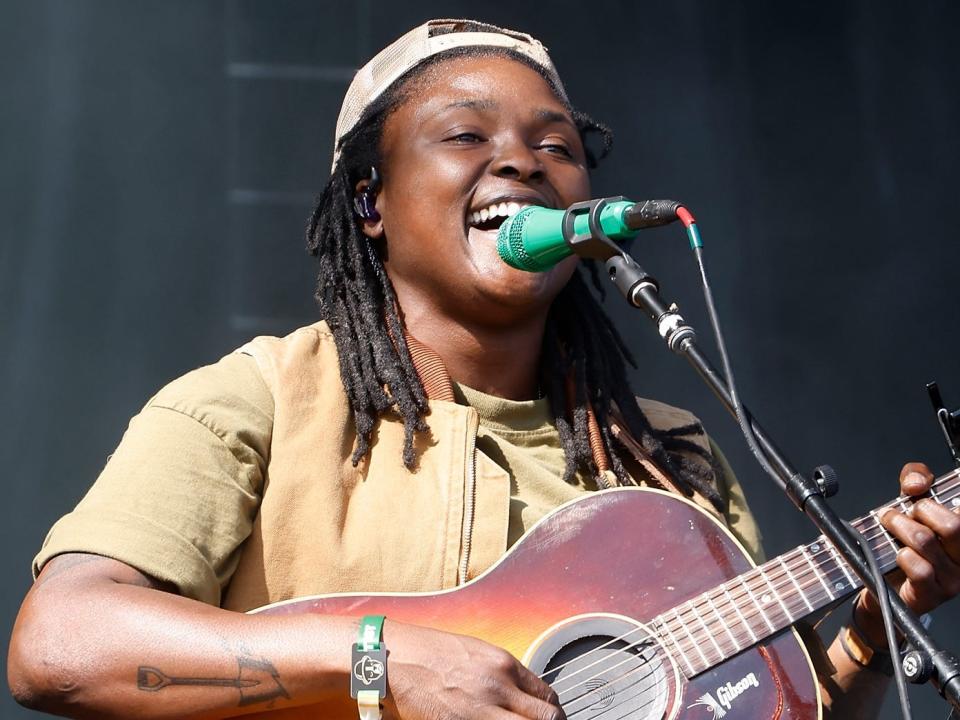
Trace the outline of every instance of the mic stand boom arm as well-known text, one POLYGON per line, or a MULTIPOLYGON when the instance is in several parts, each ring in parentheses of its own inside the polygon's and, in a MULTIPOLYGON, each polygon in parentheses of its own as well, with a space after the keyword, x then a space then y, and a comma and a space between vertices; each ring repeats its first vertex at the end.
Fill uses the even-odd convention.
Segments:
MULTIPOLYGON (((660 334, 673 352, 684 356, 731 414, 737 415, 727 382, 697 346, 695 331, 683 321, 675 304, 667 305, 660 299, 658 282, 646 272, 628 255, 617 248, 605 260, 606 269, 611 280, 632 306, 644 311, 657 326, 660 334)), ((778 483, 794 504, 807 515, 855 572, 867 589, 877 592, 873 575, 856 542, 825 498, 825 482, 816 483, 794 469, 746 408, 742 407, 746 421, 752 429, 760 448, 776 472, 778 483)), ((960 712, 960 662, 953 654, 937 647, 921 622, 896 593, 889 593, 895 621, 913 650, 923 657, 919 665, 927 669, 927 673, 911 673, 916 681, 931 680, 941 694, 954 709, 960 712)))

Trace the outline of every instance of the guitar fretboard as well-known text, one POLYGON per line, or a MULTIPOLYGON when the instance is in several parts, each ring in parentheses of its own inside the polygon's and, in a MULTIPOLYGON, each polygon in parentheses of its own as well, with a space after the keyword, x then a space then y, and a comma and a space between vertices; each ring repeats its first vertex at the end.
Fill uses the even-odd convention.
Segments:
MULTIPOLYGON (((825 606, 850 595, 861 587, 862 583, 832 545, 821 536, 813 542, 796 548, 677 606, 653 619, 649 626, 658 635, 686 677, 693 677, 825 606)), ((902 496, 851 523, 867 539, 884 574, 894 568, 899 546, 878 520, 889 509, 909 510, 914 500, 902 496)), ((928 496, 944 506, 954 508, 960 506, 960 469, 936 479, 928 496)))

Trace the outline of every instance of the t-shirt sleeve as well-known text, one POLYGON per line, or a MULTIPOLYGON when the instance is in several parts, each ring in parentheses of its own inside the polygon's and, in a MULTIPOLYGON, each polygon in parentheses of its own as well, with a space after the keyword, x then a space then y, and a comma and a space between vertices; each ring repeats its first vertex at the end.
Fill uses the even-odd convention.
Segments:
POLYGON ((719 447, 710 438, 710 449, 722 473, 717 479, 717 489, 724 502, 723 514, 728 528, 744 547, 755 562, 760 565, 765 559, 760 530, 751 512, 742 488, 728 462, 719 447))
POLYGON ((236 351, 214 364, 192 371, 166 386, 132 419, 120 443, 97 480, 75 509, 54 524, 32 566, 35 577, 50 558, 70 551, 98 554, 124 562, 155 578, 174 584, 182 595, 212 604, 219 604, 221 592, 236 568, 240 547, 251 531, 266 471, 273 423, 273 399, 252 357, 236 351))

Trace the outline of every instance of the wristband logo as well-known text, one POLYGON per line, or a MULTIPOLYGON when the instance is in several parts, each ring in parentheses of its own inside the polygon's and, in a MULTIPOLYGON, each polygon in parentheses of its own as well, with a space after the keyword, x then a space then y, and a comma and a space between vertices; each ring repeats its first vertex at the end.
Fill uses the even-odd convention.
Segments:
POLYGON ((368 686, 384 677, 384 663, 374 659, 368 655, 364 655, 354 666, 354 676, 365 685, 368 686))

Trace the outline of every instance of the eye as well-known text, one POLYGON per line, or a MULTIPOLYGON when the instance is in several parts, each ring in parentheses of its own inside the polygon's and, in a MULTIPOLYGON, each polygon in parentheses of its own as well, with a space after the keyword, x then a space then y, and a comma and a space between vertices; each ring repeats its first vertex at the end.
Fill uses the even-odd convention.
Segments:
POLYGON ((572 158, 573 154, 566 144, 552 141, 539 144, 538 148, 551 154, 555 154, 567 158, 572 158))
POLYGON ((452 142, 458 144, 470 144, 482 142, 483 138, 476 133, 470 132, 462 132, 447 138, 447 142, 452 142))

